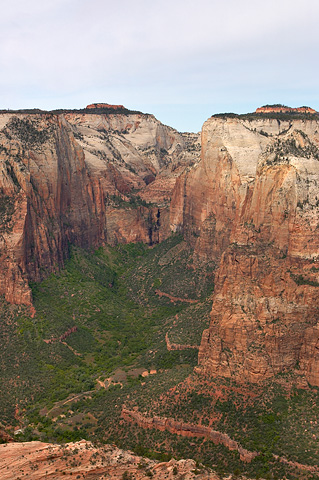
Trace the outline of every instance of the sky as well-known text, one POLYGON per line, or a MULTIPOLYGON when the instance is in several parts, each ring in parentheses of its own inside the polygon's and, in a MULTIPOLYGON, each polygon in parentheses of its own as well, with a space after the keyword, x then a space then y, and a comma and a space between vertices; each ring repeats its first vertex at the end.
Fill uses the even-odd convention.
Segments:
POLYGON ((154 114, 159 120, 181 131, 200 131, 203 122, 213 114, 228 112, 244 113, 253 111, 260 105, 279 103, 295 107, 307 104, 319 111, 319 1, 315 0, 134 0, 2 0, 0 22, 0 109, 39 108, 47 110, 61 108, 82 108, 91 103, 99 102, 124 105, 128 108, 154 114))

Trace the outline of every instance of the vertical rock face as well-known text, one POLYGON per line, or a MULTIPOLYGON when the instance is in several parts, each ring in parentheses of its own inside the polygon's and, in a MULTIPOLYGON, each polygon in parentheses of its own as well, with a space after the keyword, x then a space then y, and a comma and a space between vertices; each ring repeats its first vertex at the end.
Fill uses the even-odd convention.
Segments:
POLYGON ((248 186, 256 174, 257 162, 265 141, 264 137, 258 138, 254 132, 246 129, 235 119, 215 119, 205 122, 202 131, 202 145, 201 162, 182 178, 178 180, 180 184, 175 189, 171 209, 171 225, 173 230, 182 230, 188 239, 195 247, 195 255, 201 260, 205 262, 212 259, 219 261, 222 253, 230 242, 231 232, 240 215, 246 198, 248 186))
POLYGON ((68 253, 68 244, 72 243, 86 248, 97 245, 103 236, 103 226, 101 219, 105 211, 99 183, 91 181, 85 163, 84 153, 75 140, 70 127, 63 118, 46 116, 32 119, 8 116, 6 124, 1 133, 2 147, 1 156, 2 176, 1 174, 2 210, 7 217, 4 222, 4 229, 1 239, 2 263, 9 275, 3 275, 1 292, 6 295, 7 300, 17 303, 30 303, 31 299, 27 279, 35 281, 40 280, 44 274, 43 269, 49 272, 61 266, 68 253))
POLYGON ((69 245, 75 245, 85 248, 94 248, 106 241, 115 244, 119 242, 142 241, 152 244, 169 235, 168 204, 177 176, 189 165, 193 164, 197 153, 198 135, 181 134, 157 121, 153 116, 129 112, 123 108, 108 109, 106 114, 102 113, 105 105, 100 104, 78 112, 56 114, 44 113, 39 114, 3 113, 0 118, 0 291, 10 303, 32 304, 28 281, 37 281, 61 267, 68 256, 69 245))
POLYGON ((40 151, 28 151, 28 168, 30 175, 30 184, 28 194, 28 207, 25 228, 25 257, 26 269, 30 279, 37 280, 41 279, 41 267, 55 268, 62 264, 64 259, 67 255, 69 242, 85 248, 97 246, 101 240, 105 239, 103 220, 105 212, 103 193, 99 182, 91 178, 85 163, 85 155, 73 136, 71 129, 63 117, 55 119, 52 130, 52 136, 40 151))
POLYGON ((173 196, 170 220, 173 229, 182 230, 193 244, 198 261, 213 260, 219 266, 216 272, 214 299, 209 329, 204 332, 199 353, 199 370, 214 376, 231 376, 240 380, 256 381, 280 372, 295 369, 304 374, 311 384, 319 386, 318 367, 318 334, 319 252, 318 235, 319 213, 318 189, 319 175, 319 120, 297 118, 285 121, 257 116, 256 118, 212 118, 204 125, 202 135, 202 161, 177 182, 173 196))

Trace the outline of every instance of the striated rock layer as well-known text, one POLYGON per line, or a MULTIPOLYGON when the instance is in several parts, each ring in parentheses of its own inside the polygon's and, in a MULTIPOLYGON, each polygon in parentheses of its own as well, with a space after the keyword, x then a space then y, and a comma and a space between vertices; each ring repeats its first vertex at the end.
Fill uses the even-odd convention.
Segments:
POLYGON ((214 296, 210 328, 204 332, 199 353, 199 371, 214 376, 232 377, 240 380, 257 381, 275 374, 293 369, 305 375, 310 384, 319 386, 318 324, 319 290, 319 191, 319 123, 317 115, 312 119, 295 119, 280 121, 274 118, 248 117, 229 117, 225 115, 209 119, 203 126, 201 161, 178 179, 173 193, 170 218, 172 230, 182 231, 195 249, 195 259, 198 263, 211 262, 217 266, 214 296))
POLYGON ((168 204, 177 176, 188 166, 192 164, 197 156, 198 135, 183 134, 163 125, 152 116, 136 112, 130 112, 123 107, 104 104, 92 104, 85 110, 60 113, 0 113, 0 291, 10 303, 31 305, 32 300, 28 282, 41 280, 44 276, 62 266, 69 253, 69 246, 73 244, 85 248, 94 248, 106 242, 110 243, 143 241, 150 244, 158 242, 167 237, 169 230, 168 204))
MULTIPOLYGON (((110 445, 106 445, 102 447, 96 447, 90 442, 83 440, 79 442, 62 445, 44 443, 37 441, 22 443, 0 444, 0 474, 1 480, 15 480, 27 477, 33 480, 42 480, 46 479, 57 480, 72 480, 76 478, 95 480, 133 478, 137 480, 151 477, 155 480, 182 478, 186 480, 194 480, 199 472, 196 468, 196 461, 188 459, 177 460, 173 459, 168 462, 159 462, 140 457, 131 452, 122 450, 110 445)), ((209 469, 202 469, 200 478, 204 480, 217 480, 219 477, 209 469)))

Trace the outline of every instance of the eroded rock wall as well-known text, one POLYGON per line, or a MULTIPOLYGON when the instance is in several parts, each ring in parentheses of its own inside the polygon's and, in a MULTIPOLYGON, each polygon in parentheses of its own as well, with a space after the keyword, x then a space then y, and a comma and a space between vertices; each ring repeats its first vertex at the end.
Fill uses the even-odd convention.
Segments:
POLYGON ((105 242, 113 244, 121 242, 141 241, 151 244, 156 243, 170 235, 168 203, 177 177, 188 166, 193 164, 197 155, 198 135, 181 134, 163 125, 152 116, 139 113, 121 113, 95 114, 91 108, 81 113, 72 112, 57 115, 48 113, 35 114, 5 113, 0 116, 0 291, 10 303, 31 305, 32 300, 28 282, 41 280, 51 272, 61 268, 69 254, 69 246, 75 245, 85 248, 95 248, 105 242))
POLYGON ((164 240, 172 231, 182 232, 186 240, 194 249, 193 269, 209 263, 215 271, 215 288, 211 327, 204 333, 199 353, 199 369, 211 375, 220 375, 254 381, 291 369, 303 374, 312 385, 319 385, 318 330, 319 240, 319 122, 317 117, 281 120, 267 117, 212 117, 203 126, 201 158, 198 154, 199 142, 196 135, 182 134, 162 125, 152 116, 139 113, 122 113, 94 114, 94 108, 84 112, 59 114, 0 114, 0 292, 12 303, 32 304, 28 281, 37 281, 63 265, 70 245, 93 248, 105 242, 112 243, 142 241, 151 244, 164 240))
POLYGON ((195 248, 195 259, 200 263, 210 261, 216 264, 215 289, 210 328, 204 332, 199 353, 199 370, 213 376, 224 376, 246 381, 257 381, 275 374, 293 369, 304 374, 311 385, 319 385, 317 349, 318 341, 319 246, 318 241, 319 207, 319 120, 302 120, 280 121, 275 119, 213 118, 205 123, 202 133, 202 161, 178 180, 174 191, 170 217, 172 229, 182 231, 195 248))

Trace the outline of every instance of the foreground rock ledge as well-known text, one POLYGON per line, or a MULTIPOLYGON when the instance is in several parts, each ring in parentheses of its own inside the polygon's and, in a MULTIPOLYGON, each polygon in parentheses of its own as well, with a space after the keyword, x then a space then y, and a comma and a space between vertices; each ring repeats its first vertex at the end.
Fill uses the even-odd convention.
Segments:
MULTIPOLYGON (((153 479, 177 479, 177 475, 186 480, 191 480, 199 476, 195 461, 190 459, 177 461, 173 459, 168 462, 157 462, 137 456, 131 452, 122 450, 109 445, 97 448, 90 442, 83 440, 78 442, 61 445, 48 444, 37 441, 21 443, 12 443, 0 445, 0 480, 16 480, 28 478, 34 480, 48 479, 53 480, 72 480, 76 478, 93 480, 98 479, 121 479, 133 475, 136 480, 147 478, 151 475, 153 479)), ((201 479, 217 480, 219 477, 211 471, 201 469, 201 479)))

